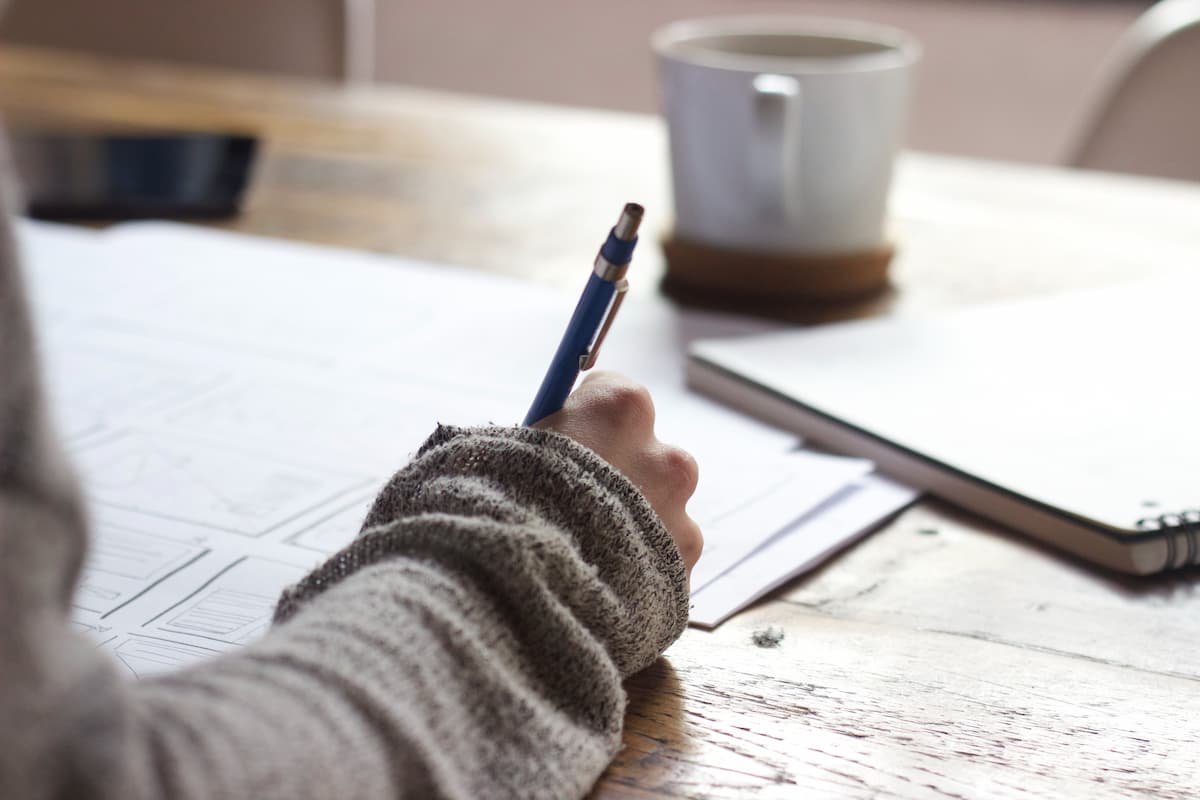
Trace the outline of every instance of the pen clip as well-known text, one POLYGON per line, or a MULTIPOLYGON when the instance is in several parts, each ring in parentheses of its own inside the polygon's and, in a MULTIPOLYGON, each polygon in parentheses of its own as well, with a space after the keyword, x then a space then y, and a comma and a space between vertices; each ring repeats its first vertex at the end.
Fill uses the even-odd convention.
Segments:
POLYGON ((615 294, 607 315, 594 342, 585 354, 581 355, 579 359, 579 370, 585 371, 593 367, 596 362, 601 344, 606 337, 618 310, 626 294, 629 287, 628 281, 623 278, 615 283, 615 294))

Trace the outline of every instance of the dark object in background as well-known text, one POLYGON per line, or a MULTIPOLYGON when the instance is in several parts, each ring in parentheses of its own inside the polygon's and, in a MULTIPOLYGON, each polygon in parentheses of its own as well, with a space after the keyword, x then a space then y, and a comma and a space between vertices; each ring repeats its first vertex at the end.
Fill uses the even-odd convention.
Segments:
POLYGON ((173 133, 148 135, 61 133, 14 131, 10 135, 13 157, 24 195, 28 217, 52 220, 110 220, 156 218, 217 218, 237 215, 258 143, 254 137, 211 133, 173 133))

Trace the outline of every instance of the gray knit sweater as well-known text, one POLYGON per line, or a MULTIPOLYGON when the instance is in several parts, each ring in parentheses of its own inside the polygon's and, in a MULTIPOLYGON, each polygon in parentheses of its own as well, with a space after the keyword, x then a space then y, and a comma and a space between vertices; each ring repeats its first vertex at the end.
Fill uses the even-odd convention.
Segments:
POLYGON ((0 232, 0 798, 218 798, 577 797, 586 792, 618 749, 625 701, 621 679, 651 663, 682 631, 688 615, 684 571, 679 552, 646 501, 625 478, 589 450, 558 434, 519 428, 439 429, 379 496, 358 540, 282 596, 273 629, 258 643, 182 672, 137 683, 121 680, 107 657, 68 626, 68 610, 85 549, 87 526, 78 491, 47 426, 28 315, 7 223, 0 232))

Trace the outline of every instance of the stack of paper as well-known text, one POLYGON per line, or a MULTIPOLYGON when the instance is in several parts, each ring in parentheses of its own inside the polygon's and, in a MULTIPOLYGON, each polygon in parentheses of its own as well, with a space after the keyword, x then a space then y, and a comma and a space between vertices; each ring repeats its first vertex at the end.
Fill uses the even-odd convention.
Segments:
POLYGON ((708 571, 697 567, 693 577, 691 623, 703 627, 714 627, 741 609, 798 575, 812 569, 911 503, 918 495, 914 490, 878 475, 864 475, 839 490, 782 530, 767 538, 765 542, 719 575, 709 577, 708 571))
MULTIPOLYGON (((78 595, 75 619, 137 676, 168 669, 252 639, 266 628, 278 592, 352 539, 375 492, 437 424, 511 423, 522 418, 575 302, 569 294, 447 267, 158 223, 118 226, 102 233, 34 224, 22 225, 21 234, 58 422, 83 476, 94 519, 93 546, 78 595)), ((803 451, 792 437, 685 391, 683 377, 685 347, 695 337, 762 331, 763 324, 720 315, 681 313, 663 302, 627 303, 602 352, 602 366, 623 371, 651 387, 658 410, 658 435, 691 451, 701 464, 701 485, 689 509, 706 533, 706 552, 694 575, 694 623, 712 625, 850 541, 911 500, 912 492, 871 476, 871 463, 803 451)), ((581 286, 588 271, 585 257, 579 267, 581 286)))

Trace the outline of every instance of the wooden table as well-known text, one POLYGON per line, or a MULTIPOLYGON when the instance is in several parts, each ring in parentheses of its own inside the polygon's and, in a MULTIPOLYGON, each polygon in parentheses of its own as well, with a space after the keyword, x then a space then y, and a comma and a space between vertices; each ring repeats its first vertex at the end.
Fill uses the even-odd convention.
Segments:
MULTIPOLYGON (((712 632, 689 630, 657 665, 631 680, 624 749, 596 788, 595 797, 978 797, 982 796, 1195 797, 1200 789, 1200 570, 1138 580, 1098 571, 935 501, 925 500, 843 556, 712 632), (751 644, 751 633, 770 624, 785 630, 782 646, 766 649, 751 644)), ((627 198, 644 201, 659 231, 670 225, 664 132, 655 118, 516 104, 405 89, 352 89, 224 73, 118 63, 30 50, 0 51, 0 102, 11 121, 37 118, 67 125, 210 128, 254 131, 267 143, 245 214, 227 227, 255 233, 366 248, 461 264, 574 288, 580 262, 596 248, 595 233, 627 198)), ((1200 260, 1200 190, 1198 186, 908 154, 900 165, 893 207, 899 253, 892 292, 867 303, 803 315, 805 319, 900 314, 1119 281, 1200 260)), ((643 245, 638 274, 661 274, 661 253, 643 245)), ((635 291, 652 294, 657 282, 642 278, 635 291)))

